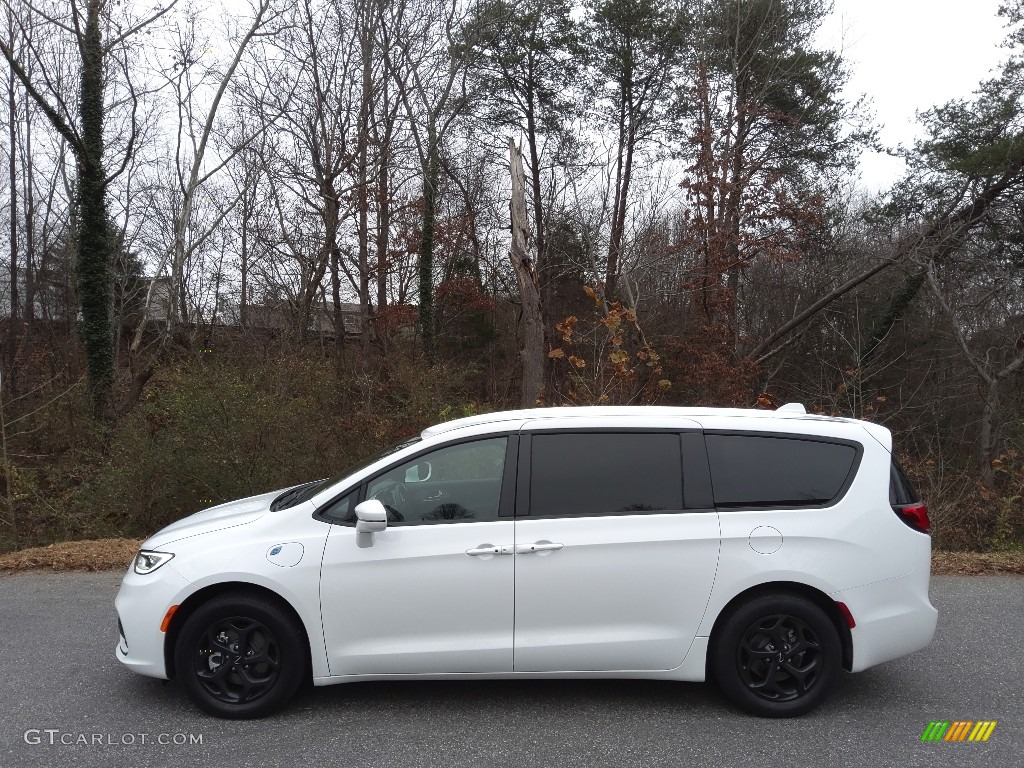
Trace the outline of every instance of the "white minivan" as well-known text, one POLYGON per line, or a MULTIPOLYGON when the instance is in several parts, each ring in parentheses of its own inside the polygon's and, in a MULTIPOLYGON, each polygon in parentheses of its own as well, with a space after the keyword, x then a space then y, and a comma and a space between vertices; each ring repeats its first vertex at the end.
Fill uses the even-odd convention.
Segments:
POLYGON ((800 715, 823 701, 843 668, 853 673, 923 648, 933 638, 938 614, 929 602, 930 544, 928 512, 894 461, 889 430, 858 420, 808 415, 801 405, 786 405, 776 411, 658 407, 577 407, 491 413, 443 423, 338 477, 212 507, 166 527, 145 541, 116 598, 120 634, 116 657, 132 670, 155 678, 178 678, 194 702, 209 714, 233 718, 263 716, 283 706, 306 679, 317 685, 382 679, 647 678, 715 682, 731 702, 754 714, 775 717, 800 715))

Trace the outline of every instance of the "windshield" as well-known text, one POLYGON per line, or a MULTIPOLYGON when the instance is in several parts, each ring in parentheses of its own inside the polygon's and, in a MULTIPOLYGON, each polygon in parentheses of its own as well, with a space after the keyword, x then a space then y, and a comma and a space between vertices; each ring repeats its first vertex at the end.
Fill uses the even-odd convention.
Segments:
POLYGON ((418 436, 388 448, 368 458, 348 467, 340 474, 331 478, 312 482, 291 488, 276 498, 270 507, 271 511, 290 508, 309 500, 321 491, 343 480, 350 475, 354 474, 382 458, 386 457, 420 441, 422 439, 418 436))

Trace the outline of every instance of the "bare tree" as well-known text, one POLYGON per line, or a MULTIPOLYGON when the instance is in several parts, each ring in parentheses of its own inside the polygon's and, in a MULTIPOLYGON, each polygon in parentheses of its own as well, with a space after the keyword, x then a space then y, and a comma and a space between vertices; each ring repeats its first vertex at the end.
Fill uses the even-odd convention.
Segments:
POLYGON ((394 29, 386 51, 390 71, 403 103, 419 157, 422 176, 423 216, 418 260, 420 332, 424 353, 432 364, 437 353, 434 308, 434 262, 435 234, 442 163, 443 142, 465 105, 465 76, 471 48, 457 45, 465 14, 464 5, 456 0, 427 0, 414 6, 406 2, 396 3, 394 29))
MULTIPOLYGON (((169 296, 165 323, 162 328, 156 353, 143 362, 145 333, 157 293, 157 279, 150 281, 141 318, 131 344, 133 378, 125 407, 134 405, 146 382, 153 374, 180 324, 188 324, 191 318, 186 285, 195 254, 215 235, 240 198, 240 192, 214 206, 206 206, 213 213, 201 224, 195 217, 197 199, 219 173, 260 134, 279 119, 287 105, 288 98, 249 134, 240 137, 209 160, 219 110, 234 76, 254 40, 277 30, 275 23, 281 15, 271 9, 271 0, 257 0, 247 24, 239 30, 231 49, 230 57, 222 70, 204 67, 198 76, 193 72, 206 52, 201 50, 196 33, 197 17, 188 17, 178 31, 178 41, 169 70, 163 74, 175 98, 178 116, 172 172, 176 181, 175 196, 170 202, 168 228, 170 236, 161 253, 155 275, 160 276, 169 262, 169 296), (208 102, 201 102, 210 86, 214 89, 208 102)), ((212 202, 217 196, 212 189, 206 189, 206 199, 212 202)), ((263 83, 264 93, 270 90, 271 84, 263 83)))
POLYGON ((668 125, 669 101, 682 52, 685 32, 685 19, 675 0, 604 0, 595 4, 592 43, 596 78, 595 89, 599 94, 605 90, 601 81, 609 80, 612 85, 605 97, 610 108, 607 122, 614 127, 615 142, 611 224, 607 256, 603 271, 606 299, 614 300, 621 267, 625 229, 631 202, 630 194, 637 157, 668 125))
MULTIPOLYGON (((267 197, 277 220, 276 228, 261 233, 262 246, 268 254, 277 254, 281 268, 293 276, 278 282, 291 282, 296 304, 296 333, 305 334, 314 304, 325 298, 324 278, 329 275, 331 304, 322 308, 333 315, 336 362, 340 372, 344 362, 343 298, 360 285, 359 269, 347 257, 345 224, 356 214, 351 194, 358 185, 354 140, 361 75, 358 36, 353 9, 340 0, 304 0, 293 12, 293 24, 273 41, 284 64, 282 82, 292 83, 289 103, 260 153, 268 186, 267 197)), ((247 110, 253 121, 265 121, 268 104, 281 108, 273 93, 249 96, 247 110)), ((253 92, 245 80, 239 84, 247 92, 253 92)))
POLYGON ((931 259, 925 267, 927 281, 952 334, 966 361, 978 376, 981 393, 981 415, 978 439, 979 470, 983 484, 990 489, 995 486, 995 461, 1000 453, 1002 428, 1007 417, 1001 401, 1007 384, 1024 366, 1024 308, 1019 299, 1024 284, 1014 254, 1007 252, 1006 243, 996 240, 989 252, 976 253, 974 258, 960 257, 955 264, 946 264, 947 277, 944 281, 938 276, 939 266, 931 259))
MULTIPOLYGON (((12 67, 8 80, 8 133, 9 141, 8 154, 10 227, 9 232, 10 244, 8 268, 10 277, 8 301, 10 308, 7 342, 7 385, 10 392, 16 394, 18 386, 15 362, 18 342, 19 280, 18 256, 19 252, 18 229, 18 178, 17 155, 18 140, 17 127, 19 120, 16 99, 17 79, 12 67)), ((8 5, 7 10, 7 44, 12 52, 16 49, 17 43, 14 13, 8 5)), ((26 275, 30 269, 26 262, 26 275)))

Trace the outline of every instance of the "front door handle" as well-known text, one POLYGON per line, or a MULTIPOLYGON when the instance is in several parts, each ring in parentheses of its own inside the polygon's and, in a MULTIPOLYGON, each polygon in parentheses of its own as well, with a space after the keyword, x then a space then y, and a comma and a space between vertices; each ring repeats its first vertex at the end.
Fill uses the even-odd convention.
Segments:
POLYGON ((503 545, 497 546, 488 544, 484 544, 477 547, 466 550, 466 554, 470 556, 482 556, 505 555, 510 555, 514 553, 514 548, 510 545, 503 545))
POLYGON ((520 554, 525 554, 535 552, 544 552, 557 551, 562 549, 564 545, 561 543, 556 543, 548 541, 539 541, 529 544, 520 544, 516 546, 516 552, 520 554))

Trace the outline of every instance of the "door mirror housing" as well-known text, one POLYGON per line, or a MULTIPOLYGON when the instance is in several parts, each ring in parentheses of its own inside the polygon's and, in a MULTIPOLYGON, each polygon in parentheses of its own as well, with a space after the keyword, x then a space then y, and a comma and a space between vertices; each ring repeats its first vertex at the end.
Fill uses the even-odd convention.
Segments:
POLYGON ((358 504, 354 509, 357 520, 356 530, 360 532, 374 533, 386 530, 387 524, 387 512, 383 504, 379 500, 371 499, 358 504))

